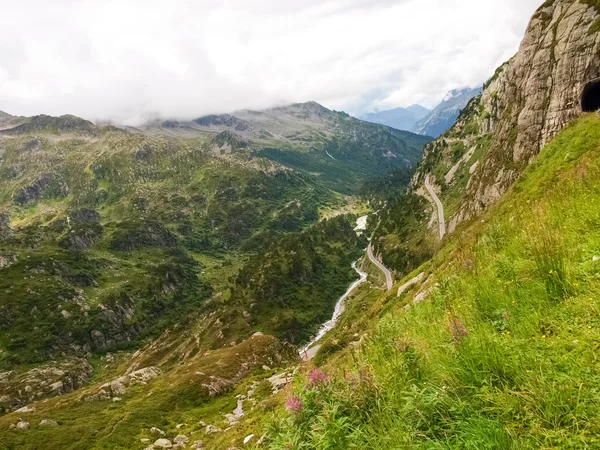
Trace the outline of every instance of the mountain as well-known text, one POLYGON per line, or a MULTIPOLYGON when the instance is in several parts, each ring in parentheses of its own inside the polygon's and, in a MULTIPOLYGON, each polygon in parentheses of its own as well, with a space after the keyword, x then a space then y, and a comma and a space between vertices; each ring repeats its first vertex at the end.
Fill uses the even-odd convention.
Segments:
POLYGON ((416 122, 409 130, 422 135, 438 137, 451 127, 453 126, 461 111, 472 98, 481 94, 481 88, 463 88, 453 90, 447 93, 442 102, 431 111, 427 115, 416 122))
POLYGON ((416 123, 428 115, 432 111, 419 105, 413 105, 406 108, 399 107, 394 109, 375 112, 366 114, 360 117, 360 119, 368 122, 377 123, 389 126, 396 129, 411 131, 416 123))
POLYGON ((532 18, 519 51, 486 85, 482 96, 470 101, 453 128, 429 146, 408 194, 418 204, 414 208, 404 197, 397 205, 385 198, 375 206, 395 210, 386 217, 380 212, 371 225, 378 230, 398 220, 402 234, 384 231, 382 250, 393 254, 403 250, 408 236, 438 241, 429 259, 400 274, 391 292, 376 294, 366 286, 359 290, 336 329, 322 343, 313 364, 298 379, 284 413, 267 424, 267 448, 278 450, 293 442, 292 447, 316 449, 325 442, 333 448, 492 448, 496 449, 593 448, 600 432, 597 381, 595 342, 600 336, 595 312, 600 304, 594 293, 599 291, 600 238, 597 225, 600 212, 600 132, 598 80, 600 5, 597 1, 555 0, 544 2, 532 18), (438 209, 459 220, 450 222, 450 234, 439 239, 438 209), (401 214, 401 207, 413 217, 401 214))
MULTIPOLYGON (((0 131, 0 293, 0 413, 9 413, 45 399, 71 394, 67 415, 75 419, 85 408, 97 422, 87 429, 66 433, 52 445, 63 448, 68 440, 76 440, 83 449, 103 440, 97 429, 108 403, 129 391, 137 399, 144 383, 157 376, 156 405, 139 407, 157 412, 169 404, 212 407, 257 373, 268 374, 275 367, 292 364, 299 355, 291 345, 304 344, 331 315, 336 303, 356 274, 351 266, 368 243, 354 231, 355 217, 342 214, 349 211, 347 193, 358 191, 365 179, 416 165, 429 138, 358 120, 311 102, 272 109, 202 117, 191 121, 160 120, 135 128, 98 125, 74 116, 9 117, 0 131), (189 377, 197 377, 198 383, 190 393, 189 377)), ((136 414, 118 430, 122 448, 133 448, 130 426, 144 427, 136 414)), ((0 448, 4 448, 4 426, 0 424, 0 448)), ((61 403, 51 401, 43 407, 53 408, 61 403)), ((118 414, 126 413, 131 405, 124 405, 118 414)))
POLYGON ((0 449, 44 449, 259 448, 273 449, 420 448, 500 449, 595 448, 600 430, 598 357, 600 293, 600 119, 594 111, 599 107, 600 5, 592 1, 551 0, 534 14, 518 53, 486 83, 482 95, 471 99, 449 131, 428 144, 409 186, 408 162, 424 138, 360 121, 313 103, 203 117, 190 121, 160 120, 135 129, 97 126, 75 118, 18 118, 0 133, 0 419, 0 449), (334 311, 343 312, 334 328, 312 348, 313 360, 299 362, 298 349, 334 311), (350 211, 369 215, 363 235, 357 235, 350 211), (357 187, 343 175, 347 170, 363 184, 355 197, 346 196, 357 187), (393 167, 386 160, 404 160, 393 167), (393 289, 384 289, 390 275, 393 289))
POLYGON ((363 181, 372 176, 400 168, 415 167, 421 157, 423 147, 431 139, 416 134, 362 121, 341 112, 332 111, 314 102, 310 102, 269 109, 264 111, 241 111, 226 115, 211 115, 187 122, 167 121, 148 124, 141 129, 146 133, 156 133, 177 136, 190 136, 225 133, 220 138, 234 139, 238 142, 253 142, 247 150, 260 157, 266 158, 318 179, 323 185, 344 194, 355 194, 363 181))
POLYGON ((471 100, 458 119, 456 124, 441 137, 427 146, 423 160, 413 180, 413 186, 420 188, 428 175, 441 193, 451 233, 462 222, 476 216, 495 203, 517 179, 549 140, 568 123, 582 112, 581 97, 585 87, 600 75, 599 56, 600 39, 596 29, 597 9, 584 2, 566 1, 545 2, 533 16, 517 54, 497 70, 494 76, 485 85, 482 95, 471 100))

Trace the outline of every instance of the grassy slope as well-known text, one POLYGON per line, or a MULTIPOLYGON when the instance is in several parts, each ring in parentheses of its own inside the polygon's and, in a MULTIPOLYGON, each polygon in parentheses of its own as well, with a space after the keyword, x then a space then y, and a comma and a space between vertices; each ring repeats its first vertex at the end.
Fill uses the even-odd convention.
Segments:
MULTIPOLYGON (((239 345, 200 355, 166 374, 150 381, 147 385, 139 385, 131 388, 118 402, 104 401, 83 401, 82 397, 98 391, 100 383, 96 383, 88 389, 37 403, 34 412, 9 414, 0 418, 0 449, 89 450, 93 449, 120 450, 143 449, 148 445, 141 442, 142 438, 158 439, 149 431, 153 427, 158 427, 167 433, 167 438, 172 440, 176 435, 185 434, 193 441, 201 439, 205 442, 230 442, 245 432, 244 427, 237 427, 228 433, 207 436, 203 422, 224 428, 228 426, 223 414, 231 413, 236 406, 236 394, 246 394, 252 381, 273 375, 273 370, 263 368, 267 364, 272 367, 289 364, 297 356, 292 349, 279 343, 271 337, 263 336, 250 339, 239 345), (210 396, 206 385, 222 380, 237 380, 242 377, 246 380, 240 385, 224 385, 218 393, 210 396), (18 422, 19 416, 31 424, 30 429, 25 431, 10 429, 10 425, 18 422), (42 419, 56 420, 59 425, 55 427, 38 426, 42 419)), ((212 444, 217 448, 225 448, 227 444, 212 444)))
MULTIPOLYGON (((6 295, 0 305, 3 317, 0 324, 0 363, 9 368, 19 363, 38 362, 51 358, 61 351, 72 351, 70 344, 90 345, 89 332, 94 329, 114 338, 107 348, 141 337, 153 336, 200 308, 211 292, 204 280, 229 273, 227 258, 238 260, 240 252, 252 251, 264 241, 286 232, 299 230, 318 219, 318 208, 335 203, 335 196, 311 182, 285 171, 257 169, 259 162, 242 156, 217 158, 208 143, 196 140, 178 140, 109 133, 89 142, 77 139, 56 140, 26 136, 4 140, 0 173, 0 209, 12 214, 12 237, 0 242, 0 255, 17 261, 1 271, 0 288, 6 295), (115 325, 102 318, 104 305, 121 314, 122 308, 136 312, 115 325), (20 193, 45 177, 55 181, 34 191, 34 197, 22 205, 17 202, 20 193), (83 207, 97 212, 98 221, 80 223, 67 217, 83 207), (68 241, 74 237, 93 237, 85 249, 69 247, 68 241), (223 263, 201 266, 209 257, 219 257, 223 263), (90 310, 82 315, 82 299, 90 310)), ((215 283, 216 289, 224 289, 223 283, 215 283)))
POLYGON ((278 420, 272 425, 270 448, 336 449, 355 448, 492 449, 599 448, 600 380, 597 349, 600 332, 600 182, 600 120, 589 114, 564 130, 544 151, 508 195, 479 222, 467 226, 424 269, 429 275, 426 286, 436 286, 427 300, 406 311, 403 307, 423 286, 412 288, 401 299, 388 299, 390 311, 379 322, 372 337, 356 352, 333 360, 328 370, 335 375, 316 391, 296 388, 304 403, 303 413, 278 420))

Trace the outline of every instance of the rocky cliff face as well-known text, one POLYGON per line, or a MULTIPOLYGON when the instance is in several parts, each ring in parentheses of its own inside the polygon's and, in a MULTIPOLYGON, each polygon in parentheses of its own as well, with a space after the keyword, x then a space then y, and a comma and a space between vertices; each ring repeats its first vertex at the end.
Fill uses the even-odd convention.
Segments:
POLYGON ((511 60, 501 67, 486 85, 483 94, 470 102, 460 116, 456 125, 440 138, 426 148, 424 159, 413 181, 415 189, 422 184, 427 173, 435 179, 442 194, 442 200, 449 203, 451 218, 450 231, 460 222, 476 215, 497 201, 550 139, 570 121, 581 113, 580 96, 586 83, 600 76, 600 35, 598 31, 599 11, 595 3, 576 0, 555 0, 545 2, 533 16, 518 52, 511 60))

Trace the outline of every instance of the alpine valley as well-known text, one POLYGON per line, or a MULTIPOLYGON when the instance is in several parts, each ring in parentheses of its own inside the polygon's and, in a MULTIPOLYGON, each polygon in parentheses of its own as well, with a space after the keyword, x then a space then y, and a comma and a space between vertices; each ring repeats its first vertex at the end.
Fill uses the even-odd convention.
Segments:
POLYGON ((427 117, 458 117, 434 131, 421 109, 419 131, 436 139, 353 118, 311 102, 269 109, 208 116, 189 121, 160 119, 135 127, 96 124, 74 116, 17 117, 0 112, 0 449, 11 449, 299 449, 592 449, 600 446, 600 366, 597 353, 600 336, 600 48, 600 3, 594 0, 548 0, 533 15, 519 51, 486 82, 482 91, 456 91, 427 117))

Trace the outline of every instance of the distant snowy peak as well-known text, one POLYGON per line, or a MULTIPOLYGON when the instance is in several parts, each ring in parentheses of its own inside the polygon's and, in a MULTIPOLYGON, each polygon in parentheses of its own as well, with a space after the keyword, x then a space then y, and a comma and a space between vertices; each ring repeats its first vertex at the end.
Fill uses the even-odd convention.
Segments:
POLYGON ((483 88, 460 88, 448 92, 440 104, 435 108, 425 117, 416 122, 410 130, 418 134, 435 137, 436 138, 443 134, 448 129, 454 125, 461 111, 473 97, 481 94, 483 88))

